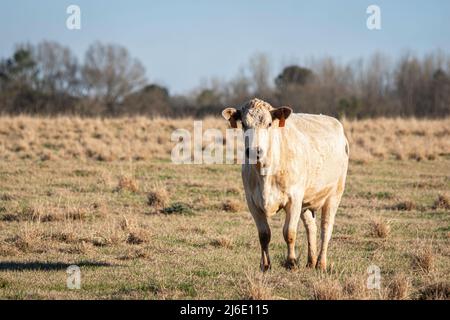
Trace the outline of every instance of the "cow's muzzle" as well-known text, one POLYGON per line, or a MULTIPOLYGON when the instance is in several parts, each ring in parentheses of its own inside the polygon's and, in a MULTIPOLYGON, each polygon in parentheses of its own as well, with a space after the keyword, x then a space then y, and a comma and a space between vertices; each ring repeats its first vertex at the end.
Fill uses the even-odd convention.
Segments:
POLYGON ((249 160, 248 164, 249 163, 254 164, 260 161, 263 155, 262 149, 259 147, 255 147, 257 148, 246 148, 245 151, 245 155, 247 160, 249 160))

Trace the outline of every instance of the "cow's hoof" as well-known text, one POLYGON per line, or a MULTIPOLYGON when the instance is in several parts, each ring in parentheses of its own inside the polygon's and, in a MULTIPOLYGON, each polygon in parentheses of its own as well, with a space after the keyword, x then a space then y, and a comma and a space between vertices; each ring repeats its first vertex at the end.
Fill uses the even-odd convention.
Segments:
POLYGON ((295 259, 290 259, 288 258, 285 263, 285 265, 286 269, 291 270, 293 270, 297 268, 297 260, 295 259))
POLYGON ((271 269, 271 265, 269 264, 267 265, 261 265, 260 267, 262 272, 266 272, 270 270, 271 269))
POLYGON ((306 265, 306 268, 315 268, 316 266, 316 262, 312 261, 308 261, 306 265))
POLYGON ((326 262, 320 261, 318 261, 316 265, 316 269, 321 271, 325 272, 327 271, 327 267, 326 262))

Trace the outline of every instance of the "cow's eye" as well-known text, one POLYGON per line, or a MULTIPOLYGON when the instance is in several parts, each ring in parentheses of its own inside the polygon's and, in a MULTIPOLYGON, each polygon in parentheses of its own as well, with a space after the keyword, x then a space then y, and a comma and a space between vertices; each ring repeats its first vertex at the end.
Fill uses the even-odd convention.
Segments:
POLYGON ((272 125, 272 123, 268 123, 270 124, 267 126, 271 127, 272 125))

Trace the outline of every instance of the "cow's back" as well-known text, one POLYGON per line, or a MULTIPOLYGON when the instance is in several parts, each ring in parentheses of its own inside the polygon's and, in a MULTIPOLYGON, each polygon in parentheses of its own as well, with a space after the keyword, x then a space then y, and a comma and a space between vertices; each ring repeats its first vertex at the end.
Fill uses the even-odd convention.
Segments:
MULTIPOLYGON (((298 147, 300 153, 307 157, 308 168, 304 171, 308 176, 309 184, 311 187, 325 185, 333 183, 339 180, 341 176, 346 174, 348 163, 348 155, 349 151, 342 124, 336 119, 332 117, 323 115, 315 115, 302 113, 292 114, 289 120, 289 136, 294 139, 298 139, 298 147)), ((291 142, 297 144, 295 140, 291 142)))
POLYGON ((292 125, 294 126, 304 134, 308 136, 313 138, 320 137, 334 137, 343 135, 343 128, 341 123, 335 118, 328 116, 324 115, 320 115, 301 113, 294 113, 289 119, 292 125))

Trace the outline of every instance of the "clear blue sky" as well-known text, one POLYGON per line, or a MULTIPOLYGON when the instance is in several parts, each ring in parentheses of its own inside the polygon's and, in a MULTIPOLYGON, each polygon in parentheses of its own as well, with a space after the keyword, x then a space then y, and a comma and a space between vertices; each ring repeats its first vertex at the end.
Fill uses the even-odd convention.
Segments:
POLYGON ((409 49, 420 55, 438 48, 450 53, 450 0, 342 0, 316 1, 286 0, 193 0, 189 1, 161 0, 38 0, 2 0, 0 10, 0 56, 5 57, 11 54, 15 44, 26 42, 36 43, 44 39, 57 41, 70 47, 81 59, 89 44, 96 40, 118 43, 127 47, 133 55, 141 60, 146 67, 149 80, 168 86, 171 92, 184 92, 198 85, 200 80, 215 76, 226 80, 235 75, 240 67, 246 64, 250 56, 257 52, 267 53, 272 62, 274 74, 286 63, 294 61, 301 62, 310 57, 334 56, 344 62, 359 57, 365 57, 377 51, 383 52, 395 58, 409 49), (82 14, 82 30, 72 32, 65 27, 66 9, 69 4, 79 4, 82 14), (371 3, 381 6, 382 31, 369 31, 366 27, 366 9, 371 3))

